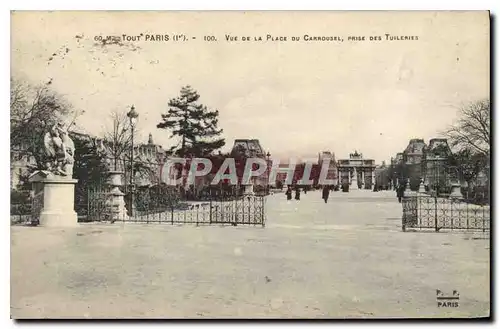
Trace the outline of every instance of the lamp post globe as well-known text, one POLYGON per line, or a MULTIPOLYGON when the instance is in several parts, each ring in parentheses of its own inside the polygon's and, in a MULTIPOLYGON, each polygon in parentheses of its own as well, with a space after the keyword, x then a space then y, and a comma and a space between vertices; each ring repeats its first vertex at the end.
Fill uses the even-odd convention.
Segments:
POLYGON ((131 126, 134 127, 135 127, 139 115, 135 110, 135 109, 134 105, 132 105, 129 112, 127 113, 127 117, 129 118, 131 126))

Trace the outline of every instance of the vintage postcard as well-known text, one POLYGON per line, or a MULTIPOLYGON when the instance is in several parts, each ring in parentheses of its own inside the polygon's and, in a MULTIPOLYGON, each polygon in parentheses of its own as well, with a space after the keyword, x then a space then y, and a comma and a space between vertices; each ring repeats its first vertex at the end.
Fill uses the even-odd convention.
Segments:
POLYGON ((486 11, 298 12, 38 11, 11 12, 10 130, 11 312, 12 319, 262 319, 490 318, 490 13, 486 11))

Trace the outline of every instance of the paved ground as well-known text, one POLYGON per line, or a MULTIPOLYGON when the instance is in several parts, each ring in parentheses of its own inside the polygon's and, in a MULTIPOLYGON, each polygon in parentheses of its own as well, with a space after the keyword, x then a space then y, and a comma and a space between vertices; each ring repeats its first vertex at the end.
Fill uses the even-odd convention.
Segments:
POLYGON ((299 201, 286 201, 283 194, 271 195, 267 203, 268 219, 266 227, 203 227, 148 224, 86 225, 73 229, 60 229, 12 227, 11 254, 11 313, 14 318, 53 317, 127 318, 148 317, 156 318, 203 317, 276 317, 355 318, 376 317, 476 317, 489 315, 489 241, 470 234, 401 232, 401 206, 391 192, 358 191, 350 193, 333 192, 328 204, 324 204, 318 192, 309 192, 299 201), (437 308, 436 288, 448 294, 457 289, 460 294, 459 308, 437 308))

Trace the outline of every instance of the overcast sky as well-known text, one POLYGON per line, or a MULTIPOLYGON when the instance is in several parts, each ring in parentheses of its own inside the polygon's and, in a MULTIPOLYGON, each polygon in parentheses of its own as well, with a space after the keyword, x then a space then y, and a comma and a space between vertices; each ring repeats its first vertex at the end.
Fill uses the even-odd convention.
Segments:
POLYGON ((87 12, 25 12, 12 14, 12 75, 36 84, 52 80, 51 86, 66 97, 76 109, 86 111, 78 120, 78 127, 88 133, 100 135, 105 131, 112 111, 126 111, 133 103, 140 115, 138 126, 140 139, 145 142, 150 132, 156 142, 166 147, 174 144, 167 131, 156 128, 169 99, 176 96, 183 85, 189 84, 200 93, 202 103, 220 112, 220 123, 229 149, 238 138, 258 138, 265 151, 269 150, 274 157, 314 157, 321 151, 333 151, 337 159, 346 157, 355 149, 379 163, 405 148, 410 138, 432 138, 456 118, 457 108, 463 103, 489 96, 489 18, 486 12, 397 13, 367 12, 322 13, 318 12, 221 13, 87 12), (102 47, 94 44, 94 35, 137 35, 141 33, 166 34, 182 33, 197 38, 184 43, 140 41, 102 47), (225 34, 241 36, 288 36, 288 42, 225 42, 225 34), (341 36, 345 42, 291 42, 290 37, 303 35, 341 36), (385 41, 385 34, 419 36, 417 41, 385 41), (382 36, 383 41, 347 41, 348 36, 382 36), (216 35, 217 42, 203 42, 204 35, 216 35))

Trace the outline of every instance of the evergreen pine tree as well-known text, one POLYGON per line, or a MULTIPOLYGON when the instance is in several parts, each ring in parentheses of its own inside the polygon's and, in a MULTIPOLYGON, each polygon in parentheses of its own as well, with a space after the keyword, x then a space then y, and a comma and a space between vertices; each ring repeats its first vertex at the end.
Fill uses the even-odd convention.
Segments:
POLYGON ((219 137, 223 130, 217 128, 219 114, 217 110, 213 111, 209 110, 205 105, 197 103, 200 96, 190 85, 181 88, 180 96, 172 99, 168 102, 169 109, 167 113, 162 115, 162 122, 158 123, 156 128, 167 129, 172 131, 171 138, 179 138, 180 140, 178 145, 171 148, 171 152, 181 157, 189 155, 196 157, 203 157, 208 155, 225 145, 225 140, 219 137))

